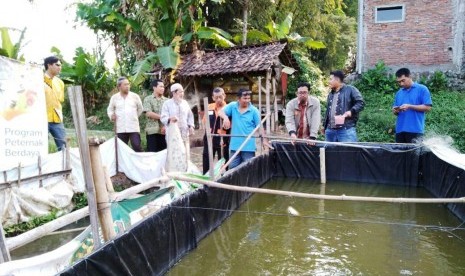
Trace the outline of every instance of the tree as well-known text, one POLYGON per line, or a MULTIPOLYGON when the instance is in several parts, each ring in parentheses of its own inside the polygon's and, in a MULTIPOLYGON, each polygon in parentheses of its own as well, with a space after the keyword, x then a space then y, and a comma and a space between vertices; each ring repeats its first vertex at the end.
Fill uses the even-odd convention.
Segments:
POLYGON ((24 61, 24 57, 20 54, 21 49, 23 45, 24 36, 26 29, 25 27, 22 31, 21 31, 14 29, 4 27, 0 27, 1 38, 2 42, 2 46, 0 49, 0 55, 3 56, 13 59, 24 61), (17 42, 13 44, 10 37, 9 32, 9 30, 19 31, 21 33, 19 38, 17 42))

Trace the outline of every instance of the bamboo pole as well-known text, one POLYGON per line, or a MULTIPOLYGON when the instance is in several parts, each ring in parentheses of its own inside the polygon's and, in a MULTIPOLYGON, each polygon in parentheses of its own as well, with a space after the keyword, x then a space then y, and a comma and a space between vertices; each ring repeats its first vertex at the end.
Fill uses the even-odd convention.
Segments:
POLYGON ((45 179, 60 175, 67 174, 67 175, 71 173, 71 170, 67 170, 63 171, 60 171, 42 174, 43 175, 38 175, 20 179, 21 180, 13 180, 0 183, 0 190, 3 189, 8 188, 12 185, 16 183, 19 185, 19 182, 27 182, 38 179, 45 179), (6 186, 8 187, 3 187, 6 186))
POLYGON ((201 109, 200 104, 200 98, 199 94, 198 87, 197 79, 194 78, 194 89, 195 97, 197 101, 197 112, 199 128, 203 127, 202 126, 202 122, 200 114, 201 109))
MULTIPOLYGON (((72 111, 74 123, 76 129, 77 137, 80 153, 81 161, 86 187, 87 196, 90 213, 90 220, 92 232, 92 236, 94 237, 94 250, 101 247, 101 243, 99 233, 98 211, 94 185, 92 174, 92 170, 90 166, 90 158, 89 147, 87 137, 87 129, 85 117, 85 112, 84 108, 82 91, 80 86, 68 87, 68 94, 72 111)), ((116 132, 116 121, 115 123, 115 134, 116 132)), ((115 138, 115 144, 117 144, 116 137, 115 138)))
MULTIPOLYGON (((17 236, 11 238, 7 238, 6 242, 7 246, 10 251, 20 247, 31 242, 40 238, 50 233, 67 225, 85 217, 89 214, 89 207, 85 207, 83 208, 68 214, 62 216, 52 221, 35 228, 17 236)), ((94 244, 96 242, 94 238, 94 244)))
MULTIPOLYGON (((260 120, 262 117, 261 118, 262 110, 262 80, 261 82, 262 77, 258 77, 258 98, 259 103, 258 104, 258 108, 260 116, 260 120)), ((261 138, 260 140, 260 156, 262 153, 263 149, 263 142, 261 138)))
POLYGON ((117 126, 117 119, 115 119, 114 126, 114 133, 115 147, 114 145, 115 153, 115 171, 117 175, 119 173, 118 150, 118 143, 117 126))
POLYGON ((279 121, 278 114, 277 98, 276 93, 276 80, 274 76, 272 79, 272 84, 273 96, 274 100, 273 101, 274 111, 274 115, 273 131, 276 131, 278 124, 278 119, 279 121))
POLYGON ((325 155, 325 148, 323 147, 319 149, 320 153, 320 175, 321 183, 324 184, 326 183, 326 178, 325 155))
MULTIPOLYGON (((266 114, 271 114, 270 101, 270 89, 271 73, 271 69, 268 69, 266 75, 266 114)), ((266 134, 269 135, 270 135, 271 129, 270 121, 268 118, 266 121, 266 134)))
POLYGON ((0 238, 0 263, 3 263, 11 261, 10 251, 9 250, 6 243, 5 233, 4 232, 3 226, 0 222, 0 229, 1 233, 0 238))
POLYGON ((108 241, 116 237, 116 233, 113 226, 113 221, 110 206, 110 202, 108 194, 106 182, 105 175, 102 168, 103 168, 100 155, 99 145, 105 142, 96 138, 89 138, 90 153, 90 157, 92 169, 92 173, 94 182, 96 199, 97 200, 98 214, 103 235, 104 241, 108 241))
POLYGON ((167 173, 169 178, 201 184, 211 187, 235 191, 242 192, 256 193, 287 196, 292 197, 315 199, 349 201, 372 202, 399 203, 432 203, 436 204, 441 203, 465 203, 465 197, 457 198, 403 198, 381 197, 350 196, 342 195, 330 195, 312 194, 296 192, 275 190, 271 189, 238 186, 200 179, 172 173, 167 173))
POLYGON ((106 166, 102 166, 105 179, 106 186, 109 193, 113 193, 115 192, 114 187, 109 174, 108 170, 106 166))
POLYGON ((240 146, 236 151, 234 155, 228 160, 228 162, 221 167, 219 174, 220 175, 224 172, 227 167, 232 161, 240 152, 256 131, 260 128, 263 123, 270 115, 269 112, 261 121, 259 125, 251 132, 240 146))
POLYGON ((208 153, 209 163, 209 171, 210 179, 214 179, 214 174, 213 153, 213 146, 211 132, 210 120, 208 106, 208 98, 204 97, 203 101, 204 101, 205 131, 206 136, 207 140, 208 153))

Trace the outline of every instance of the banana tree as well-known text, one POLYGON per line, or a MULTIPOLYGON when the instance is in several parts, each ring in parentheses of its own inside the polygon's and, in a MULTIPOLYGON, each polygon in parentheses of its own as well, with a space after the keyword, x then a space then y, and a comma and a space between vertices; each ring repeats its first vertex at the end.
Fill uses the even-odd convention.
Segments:
MULTIPOLYGON (((293 14, 289 13, 283 21, 279 23, 275 23, 274 21, 270 21, 265 27, 267 32, 255 29, 249 30, 247 34, 247 41, 250 43, 259 43, 277 41, 285 39, 292 44, 301 45, 307 48, 312 49, 321 49, 326 47, 323 42, 314 40, 309 37, 303 37, 297 33, 291 33, 290 31, 292 26, 293 18, 293 14)), ((242 39, 241 33, 234 36, 234 42, 239 43, 242 39)))
POLYGON ((24 61, 24 57, 20 54, 21 48, 25 45, 22 45, 26 28, 25 28, 21 31, 20 37, 17 42, 13 44, 11 40, 11 38, 9 34, 9 28, 4 27, 0 27, 1 38, 2 42, 2 46, 0 49, 0 55, 3 56, 13 59, 24 61))

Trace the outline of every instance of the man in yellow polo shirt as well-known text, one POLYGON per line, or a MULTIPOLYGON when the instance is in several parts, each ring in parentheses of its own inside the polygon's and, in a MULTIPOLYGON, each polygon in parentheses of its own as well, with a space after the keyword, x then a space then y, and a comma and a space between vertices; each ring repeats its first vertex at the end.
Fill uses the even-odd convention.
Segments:
POLYGON ((57 77, 61 71, 61 60, 55 56, 51 56, 44 59, 44 68, 45 66, 44 81, 46 102, 48 123, 48 130, 53 137, 58 151, 60 151, 66 147, 65 132, 63 121, 62 106, 61 104, 64 100, 64 84, 62 80, 57 77))

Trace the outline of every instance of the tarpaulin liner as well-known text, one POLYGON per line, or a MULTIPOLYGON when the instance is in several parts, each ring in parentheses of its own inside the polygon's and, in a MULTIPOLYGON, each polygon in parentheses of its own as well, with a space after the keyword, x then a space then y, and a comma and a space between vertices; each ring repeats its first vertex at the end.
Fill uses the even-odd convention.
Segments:
MULTIPOLYGON (((68 269, 61 275, 159 275, 164 273, 182 257, 197 246, 198 242, 215 229, 237 208, 250 197, 250 193, 205 187, 190 193, 137 224, 128 231, 68 269)), ((465 170, 454 166, 442 160, 426 148, 412 145, 358 143, 353 146, 325 145, 326 175, 328 180, 414 186, 423 186, 437 197, 465 197, 465 170)), ((240 186, 259 187, 273 176, 320 179, 320 147, 301 144, 293 145, 287 142, 273 142, 274 150, 267 154, 255 158, 222 177, 219 182, 240 186)), ((465 220, 465 208, 463 204, 449 204, 448 206, 460 219, 465 220)))
MULTIPOLYGON (((440 159, 432 152, 425 152, 421 157, 421 162, 422 186, 435 196, 439 198, 456 198, 465 196, 465 170, 454 166, 440 159)), ((447 207, 457 216, 463 221, 465 221, 465 204, 448 204, 447 207)))
MULTIPOLYGON (((107 243, 101 248, 60 274, 62 275, 159 275, 164 273, 184 255, 197 246, 198 242, 215 229, 237 208, 250 197, 251 193, 237 192, 205 187, 189 194, 174 202, 169 206, 162 209, 153 215, 137 224, 127 232, 107 243)), ((272 158, 268 155, 262 155, 242 165, 232 172, 225 175, 219 182, 242 186, 259 187, 271 178, 273 174, 272 158)))
MULTIPOLYGON (((393 144, 368 144, 357 143, 357 147, 326 145, 325 149, 326 169, 326 174, 327 180, 371 183, 416 186, 418 185, 418 169, 420 149, 416 149, 412 146, 393 144)), ((276 165, 276 172, 275 176, 284 177, 299 177, 315 179, 320 179, 320 146, 310 146, 303 144, 294 144, 285 142, 283 143, 273 143, 277 160, 276 165)))

